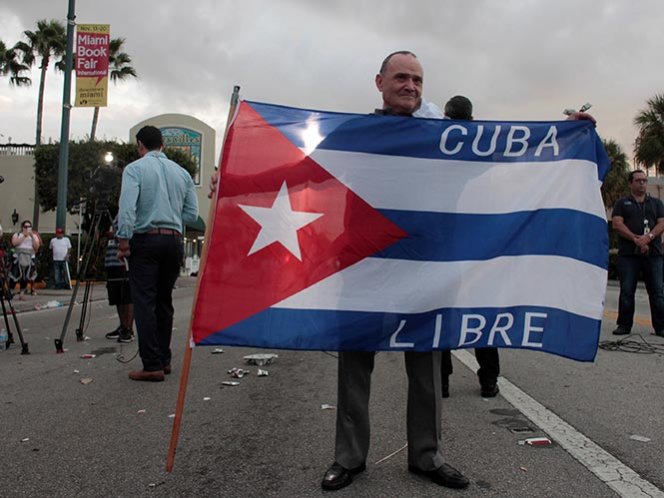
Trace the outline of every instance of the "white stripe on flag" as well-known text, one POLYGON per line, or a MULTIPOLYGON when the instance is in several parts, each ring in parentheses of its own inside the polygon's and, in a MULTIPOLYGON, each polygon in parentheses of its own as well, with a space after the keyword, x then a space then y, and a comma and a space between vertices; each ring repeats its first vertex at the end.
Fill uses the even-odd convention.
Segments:
POLYGON ((605 219, 606 215, 601 198, 596 164, 590 161, 569 159, 555 162, 527 162, 491 163, 449 160, 438 160, 316 149, 310 157, 376 209, 391 209, 413 211, 452 212, 474 214, 499 214, 550 208, 563 208, 589 213, 605 219))
POLYGON ((559 309, 593 319, 601 319, 607 276, 606 270, 577 260, 555 256, 526 255, 501 257, 482 261, 429 262, 368 258, 272 306, 278 308, 404 313, 420 313, 445 308, 540 306, 559 309))

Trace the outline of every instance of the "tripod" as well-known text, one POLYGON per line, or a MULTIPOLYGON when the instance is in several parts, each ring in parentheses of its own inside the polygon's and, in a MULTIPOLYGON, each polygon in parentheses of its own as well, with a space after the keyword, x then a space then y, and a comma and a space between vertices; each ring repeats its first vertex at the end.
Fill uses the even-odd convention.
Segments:
POLYGON ((0 260, 0 302, 6 329, 8 335, 7 346, 15 342, 12 334, 8 317, 8 310, 13 319, 14 325, 20 340, 21 346, 21 355, 30 354, 28 346, 24 339, 18 318, 12 302, 12 295, 5 270, 6 266, 5 262, 4 251, 0 250, 2 257, 0 260))
POLYGON ((64 353, 63 344, 79 288, 82 280, 85 280, 85 285, 79 326, 76 330, 76 334, 77 342, 82 342, 84 339, 83 331, 89 307, 90 297, 94 278, 90 278, 87 274, 90 263, 93 259, 93 255, 97 256, 100 246, 102 220, 110 224, 111 218, 108 208, 100 208, 96 207, 92 218, 90 236, 86 242, 83 253, 83 263, 78 273, 61 334, 59 338, 54 340, 57 353, 64 353))

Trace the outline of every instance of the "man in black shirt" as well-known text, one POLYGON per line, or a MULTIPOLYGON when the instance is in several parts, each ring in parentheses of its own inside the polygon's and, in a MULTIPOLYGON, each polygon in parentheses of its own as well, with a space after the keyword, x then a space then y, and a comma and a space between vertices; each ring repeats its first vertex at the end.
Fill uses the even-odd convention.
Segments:
POLYGON ((638 276, 642 273, 650 303, 652 325, 656 334, 664 337, 664 296, 662 246, 660 235, 664 232, 664 204, 658 199, 651 197, 646 193, 647 177, 642 170, 634 170, 628 177, 631 195, 618 200, 613 208, 612 225, 619 235, 618 246, 618 270, 620 282, 619 312, 617 322, 618 327, 613 331, 613 335, 625 335, 631 333, 635 308, 634 302, 638 276))

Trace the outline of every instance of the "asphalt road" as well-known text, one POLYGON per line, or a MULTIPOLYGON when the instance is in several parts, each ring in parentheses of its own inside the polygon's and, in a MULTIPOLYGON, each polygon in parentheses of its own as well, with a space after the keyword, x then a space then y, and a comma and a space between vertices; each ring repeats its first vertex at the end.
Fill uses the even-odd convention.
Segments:
MULTIPOLYGON (((116 327, 115 312, 102 301, 93 302, 84 342, 75 342, 78 306, 75 310, 63 354, 56 354, 52 340, 61 333, 65 307, 18 314, 32 354, 22 356, 18 347, 0 353, 0 496, 16 497, 105 496, 149 496, 298 497, 321 496, 320 479, 333 458, 335 410, 320 407, 336 403, 336 361, 333 354, 318 352, 272 351, 279 355, 266 377, 256 377, 256 367, 235 387, 223 387, 229 367, 244 367, 242 357, 257 350, 224 347, 224 354, 212 354, 214 348, 195 348, 174 472, 164 472, 175 407, 181 363, 194 288, 184 285, 175 291, 174 373, 163 383, 134 383, 127 378, 127 371, 141 367, 138 358, 124 364, 117 360, 120 352, 127 362, 136 351, 136 344, 123 345, 104 339, 104 333, 116 327), (98 355, 92 359, 80 358, 85 352, 98 355)), ((455 372, 451 380, 451 397, 443 403, 443 439, 447 461, 468 476, 472 485, 465 491, 444 490, 406 471, 405 435, 406 378, 401 353, 378 354, 372 392, 372 442, 367 471, 334 496, 387 497, 463 496, 468 497, 557 497, 664 496, 664 436, 664 356, 600 350, 594 363, 580 363, 546 354, 517 350, 501 350, 503 395, 491 400, 481 399, 475 374, 461 362, 470 355, 455 356, 455 372), (590 445, 583 435, 624 466, 616 471, 623 476, 634 470, 637 484, 618 493, 601 478, 603 468, 613 465, 607 458, 599 467, 585 451, 590 445), (546 431, 522 413, 540 405, 579 433, 568 431, 557 440, 560 426, 546 426, 552 433, 553 445, 539 448, 518 443, 527 437, 546 436, 546 431), (569 450, 570 441, 577 442, 582 451, 569 450)), ((638 313, 644 317, 635 328, 649 342, 664 345, 664 340, 647 334, 647 300, 640 295, 638 313)), ((601 339, 612 340, 613 319, 605 319, 601 339)), ((617 289, 608 287, 607 312, 615 308, 617 289)))

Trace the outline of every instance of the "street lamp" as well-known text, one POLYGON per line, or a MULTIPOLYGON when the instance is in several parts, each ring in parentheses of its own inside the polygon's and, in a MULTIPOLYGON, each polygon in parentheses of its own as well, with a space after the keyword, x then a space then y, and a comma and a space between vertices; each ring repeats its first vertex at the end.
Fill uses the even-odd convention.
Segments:
POLYGON ((113 154, 111 151, 107 151, 104 156, 104 160, 107 165, 110 165, 112 162, 113 164, 114 158, 113 154))

